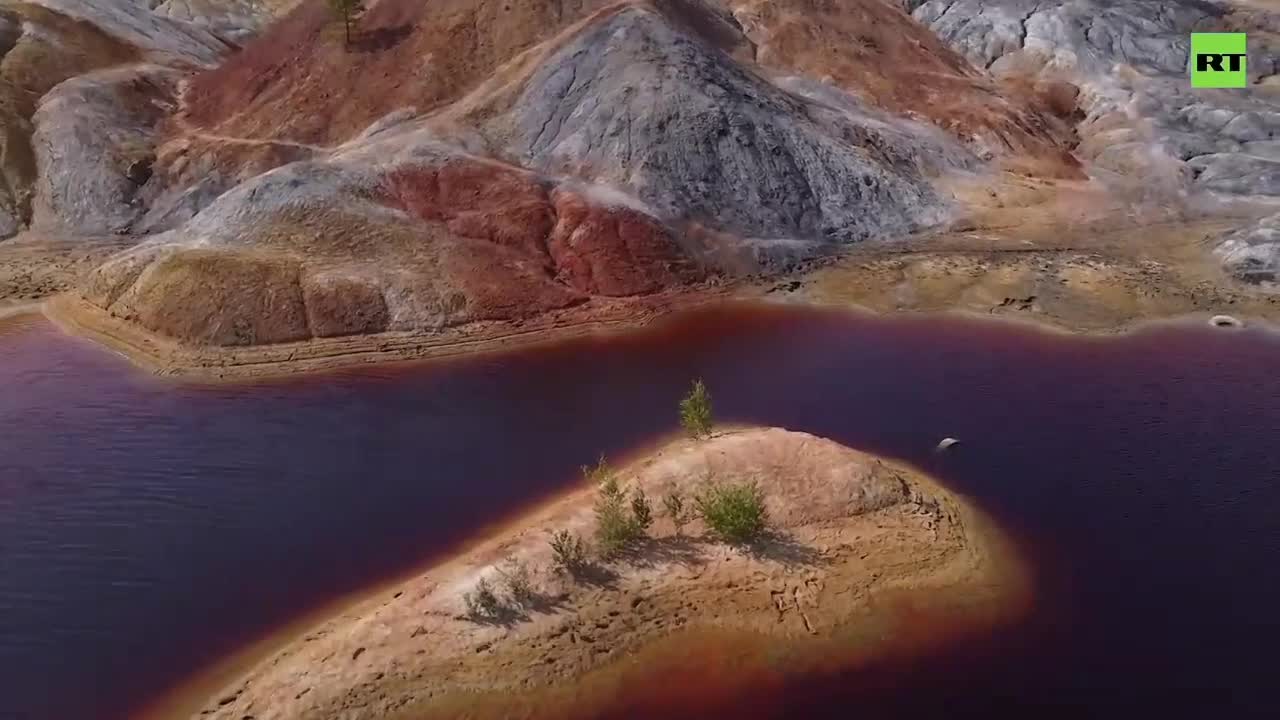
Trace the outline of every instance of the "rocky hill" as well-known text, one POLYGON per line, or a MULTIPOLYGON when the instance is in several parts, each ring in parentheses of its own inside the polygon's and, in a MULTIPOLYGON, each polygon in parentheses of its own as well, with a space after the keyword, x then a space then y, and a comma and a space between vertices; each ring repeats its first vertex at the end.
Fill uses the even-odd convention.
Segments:
POLYGON ((6 128, 0 230, 19 239, 121 237, 135 245, 78 280, 81 322, 127 326, 191 346, 231 348, 390 332, 435 334, 480 323, 520 323, 552 311, 589 319, 604 300, 668 294, 742 277, 780 273, 860 244, 905 238, 921 230, 976 223, 1008 182, 1068 190, 1111 212, 1143 205, 1181 214, 1245 208, 1255 215, 1280 192, 1273 14, 1256 6, 1203 0, 1096 2, 1089 0, 623 0, 374 0, 356 21, 351 43, 322 0, 43 0, 5 4, 0 102, 6 128), (1189 32, 1249 29, 1253 86, 1243 91, 1191 91, 1185 73, 1189 32))

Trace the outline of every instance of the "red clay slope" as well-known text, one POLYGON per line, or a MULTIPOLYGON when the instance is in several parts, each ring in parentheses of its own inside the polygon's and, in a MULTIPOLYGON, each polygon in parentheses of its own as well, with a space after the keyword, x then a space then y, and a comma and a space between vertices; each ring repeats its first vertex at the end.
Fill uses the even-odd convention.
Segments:
POLYGON ((281 138, 324 145, 347 139, 390 111, 409 106, 424 112, 456 99, 487 77, 500 65, 605 3, 594 0, 383 0, 372 3, 358 23, 352 47, 344 48, 341 23, 335 23, 324 0, 303 0, 300 5, 219 67, 194 77, 186 100, 190 121, 212 132, 240 137, 281 138))
POLYGON ((749 37, 757 43, 757 63, 813 78, 822 78, 891 112, 924 118, 963 139, 974 141, 998 155, 1019 155, 1045 172, 1077 176, 1079 165, 1066 151, 1075 139, 1071 127, 1062 120, 1074 111, 1074 103, 1053 105, 1036 89, 1002 86, 953 50, 895 3, 884 0, 724 0, 737 9, 749 37))
POLYGON ((442 223, 456 236, 495 244, 517 251, 565 285, 587 295, 624 296, 653 292, 701 279, 702 271, 687 258, 666 227, 650 216, 625 207, 595 203, 581 193, 563 188, 550 189, 531 174, 496 163, 457 158, 438 167, 422 166, 393 170, 384 181, 386 203, 423 221, 442 223))

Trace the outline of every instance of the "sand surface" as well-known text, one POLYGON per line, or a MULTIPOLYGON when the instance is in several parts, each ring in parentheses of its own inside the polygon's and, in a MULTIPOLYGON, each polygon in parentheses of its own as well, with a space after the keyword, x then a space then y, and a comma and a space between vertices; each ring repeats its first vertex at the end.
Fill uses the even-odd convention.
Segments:
MULTIPOLYGON (((714 542, 695 521, 678 536, 664 517, 650 529, 651 538, 617 560, 598 564, 580 580, 554 571, 547 539, 553 530, 568 529, 592 536, 594 488, 575 490, 479 541, 466 552, 309 629, 202 704, 199 718, 391 718, 455 717, 464 707, 468 717, 500 717, 519 707, 522 715, 560 717, 617 701, 624 677, 632 685, 696 648, 740 649, 765 647, 774 669, 854 661, 893 644, 883 613, 903 596, 924 604, 954 599, 975 627, 1014 613, 1025 602, 1027 587, 1003 541, 974 510, 917 472, 809 435, 776 429, 727 429, 704 441, 675 440, 618 471, 626 486, 642 486, 655 501, 674 487, 691 494, 710 475, 720 480, 755 479, 765 489, 773 536, 750 552, 714 542), (480 623, 465 617, 462 596, 483 575, 501 586, 499 571, 516 558, 533 570, 536 600, 480 623)), ((752 677, 752 661, 745 659, 744 679, 752 677)))

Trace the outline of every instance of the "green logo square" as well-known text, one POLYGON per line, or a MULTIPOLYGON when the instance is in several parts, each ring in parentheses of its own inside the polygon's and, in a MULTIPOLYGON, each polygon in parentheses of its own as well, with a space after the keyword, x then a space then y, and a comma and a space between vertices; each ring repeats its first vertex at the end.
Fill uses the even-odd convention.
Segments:
POLYGON ((1246 33, 1192 33, 1191 38, 1190 67, 1191 83, 1193 88, 1243 88, 1247 87, 1246 60, 1246 33))

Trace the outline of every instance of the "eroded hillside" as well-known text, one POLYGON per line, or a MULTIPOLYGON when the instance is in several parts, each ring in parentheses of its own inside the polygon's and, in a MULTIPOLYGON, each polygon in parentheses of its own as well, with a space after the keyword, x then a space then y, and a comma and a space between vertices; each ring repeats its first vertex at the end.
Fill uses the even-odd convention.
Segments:
MULTIPOLYGON (((1260 216, 1275 194, 1273 63, 1269 50, 1276 17, 1264 10, 1221 2, 958 0, 631 0, 611 3, 588 0, 377 0, 355 21, 351 43, 324 2, 217 1, 43 0, 12 7, 75 35, 84 57, 46 75, 46 87, 10 101, 19 151, 5 154, 10 233, 29 228, 11 247, 112 235, 136 245, 80 279, 80 289, 57 307, 111 336, 140 331, 191 348, 237 348, 386 333, 432 336, 468 328, 494 332, 556 312, 558 324, 590 319, 631 299, 698 294, 741 278, 781 273, 858 248, 938 228, 1129 222, 1229 211, 1239 217, 1260 216), (1183 70, 1190 31, 1249 28, 1253 85, 1245 91, 1191 91, 1183 70)), ((1266 282, 1272 244, 1253 242, 1243 280, 1266 282)), ((39 49, 31 32, 22 34, 4 64, 39 49)), ((1204 255, 1240 265, 1238 250, 1204 255)))

